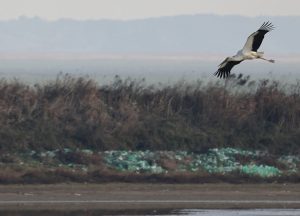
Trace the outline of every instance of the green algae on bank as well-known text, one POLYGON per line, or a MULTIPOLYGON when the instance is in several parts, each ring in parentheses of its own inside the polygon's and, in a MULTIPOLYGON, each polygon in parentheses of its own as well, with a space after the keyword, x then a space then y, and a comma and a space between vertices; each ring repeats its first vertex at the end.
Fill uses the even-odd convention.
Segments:
POLYGON ((51 151, 38 152, 34 151, 20 155, 2 155, 1 160, 1 164, 13 164, 20 167, 28 166, 35 167, 46 167, 51 169, 62 168, 70 169, 74 171, 87 172, 97 169, 99 167, 110 169, 122 173, 148 174, 187 173, 207 173, 207 175, 211 175, 215 174, 226 175, 233 173, 238 175, 255 176, 265 178, 294 175, 299 173, 300 157, 288 155, 277 157, 266 152, 245 150, 236 148, 218 148, 210 149, 205 152, 171 151, 127 151, 123 150, 113 151, 101 151, 99 152, 88 149, 78 149, 74 150, 65 148, 61 150, 58 149, 51 151))

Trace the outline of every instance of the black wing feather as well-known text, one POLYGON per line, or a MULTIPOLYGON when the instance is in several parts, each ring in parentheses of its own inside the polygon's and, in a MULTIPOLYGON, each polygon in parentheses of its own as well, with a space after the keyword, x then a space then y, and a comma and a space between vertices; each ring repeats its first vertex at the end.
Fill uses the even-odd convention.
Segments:
POLYGON ((264 38, 264 35, 275 28, 274 27, 271 22, 266 22, 266 23, 264 22, 262 26, 259 29, 254 36, 252 47, 252 51, 257 52, 257 51, 261 44, 264 38))
POLYGON ((216 71, 214 75, 220 78, 227 78, 229 75, 232 68, 236 65, 242 62, 244 60, 238 61, 229 61, 228 62, 226 58, 225 61, 220 64, 221 65, 226 61, 227 61, 226 63, 223 67, 221 67, 216 71))

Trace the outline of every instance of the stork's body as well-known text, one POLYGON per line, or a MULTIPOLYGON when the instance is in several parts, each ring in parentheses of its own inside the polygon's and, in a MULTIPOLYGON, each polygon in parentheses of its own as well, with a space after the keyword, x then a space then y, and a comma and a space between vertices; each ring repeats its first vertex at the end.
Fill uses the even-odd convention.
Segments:
POLYGON ((259 52, 257 51, 261 44, 263 40, 266 33, 270 31, 274 28, 272 24, 268 22, 266 22, 255 32, 250 35, 247 40, 243 48, 237 52, 237 54, 231 57, 227 57, 219 66, 218 71, 214 74, 218 77, 222 78, 226 78, 229 76, 230 72, 233 67, 234 66, 240 63, 245 60, 260 59, 265 60, 269 62, 274 63, 275 61, 271 59, 267 59, 263 58, 263 56, 264 52, 259 52))

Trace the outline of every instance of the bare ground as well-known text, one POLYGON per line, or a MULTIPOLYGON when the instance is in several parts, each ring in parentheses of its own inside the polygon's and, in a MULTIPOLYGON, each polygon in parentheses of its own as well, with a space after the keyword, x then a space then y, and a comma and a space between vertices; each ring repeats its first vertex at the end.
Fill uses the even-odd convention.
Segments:
POLYGON ((47 185, 4 185, 0 186, 0 210, 25 210, 41 210, 45 209, 68 210, 95 209, 105 209, 109 210, 126 209, 166 209, 189 208, 300 208, 300 184, 143 184, 121 183, 111 183, 107 184, 69 184, 47 185))

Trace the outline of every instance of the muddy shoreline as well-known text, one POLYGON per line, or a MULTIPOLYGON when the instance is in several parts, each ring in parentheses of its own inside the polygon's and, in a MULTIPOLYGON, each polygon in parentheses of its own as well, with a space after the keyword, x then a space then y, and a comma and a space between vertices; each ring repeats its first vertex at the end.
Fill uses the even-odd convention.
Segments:
POLYGON ((0 211, 11 210, 15 211, 20 210, 75 210, 102 209, 111 210, 134 209, 168 209, 191 208, 215 208, 225 209, 232 208, 300 208, 300 184, 143 184, 121 183, 111 183, 107 184, 67 184, 45 185, 0 185, 0 211))

